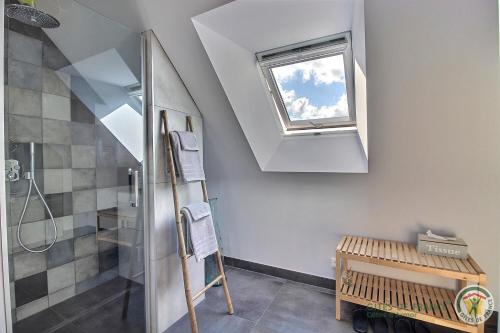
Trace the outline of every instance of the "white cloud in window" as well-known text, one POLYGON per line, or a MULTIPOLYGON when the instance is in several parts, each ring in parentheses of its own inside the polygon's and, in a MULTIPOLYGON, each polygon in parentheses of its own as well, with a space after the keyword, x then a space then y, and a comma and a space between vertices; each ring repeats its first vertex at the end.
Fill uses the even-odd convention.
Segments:
POLYGON ((295 91, 291 90, 290 91, 282 90, 282 97, 291 120, 293 121, 298 120, 306 120, 321 119, 335 117, 349 117, 348 108, 347 94, 343 94, 337 102, 336 104, 332 105, 319 107, 311 104, 309 99, 306 97, 301 97, 297 98, 295 91))
POLYGON ((340 55, 293 64, 279 67, 273 68, 273 74, 278 83, 281 84, 293 78, 296 74, 300 74, 303 82, 313 79, 315 85, 325 84, 327 85, 336 82, 341 83, 345 83, 345 77, 343 57, 340 55))

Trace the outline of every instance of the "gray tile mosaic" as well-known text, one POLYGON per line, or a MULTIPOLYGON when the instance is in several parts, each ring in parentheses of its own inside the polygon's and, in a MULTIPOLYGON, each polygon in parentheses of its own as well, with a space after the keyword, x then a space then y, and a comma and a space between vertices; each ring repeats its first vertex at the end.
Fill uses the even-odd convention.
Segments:
POLYGON ((16 304, 18 308, 19 307, 34 301, 47 295, 47 272, 46 271, 36 274, 14 281, 15 289, 16 304))
POLYGON ((17 88, 15 87, 8 87, 8 112, 11 114, 21 115, 35 117, 41 117, 41 93, 33 90, 17 88))
POLYGON ((14 276, 15 280, 18 280, 31 275, 45 271, 47 268, 47 262, 46 253, 38 253, 22 252, 13 255, 14 276))
POLYGON ((97 255, 93 255, 87 257, 76 260, 75 264, 76 266, 76 282, 77 284, 81 282, 91 278, 99 274, 98 263, 98 259, 97 255))
POLYGON ((29 117, 13 115, 8 116, 9 141, 14 142, 26 143, 31 142, 42 143, 42 122, 40 118, 29 117))
POLYGON ((72 164, 73 168, 96 168, 96 151, 94 146, 76 145, 71 146, 72 154, 72 164))
POLYGON ((43 143, 62 144, 66 144, 70 143, 71 138, 70 123, 66 121, 47 119, 43 119, 43 143))
POLYGON ((43 171, 44 175, 44 193, 47 194, 61 193, 66 192, 70 192, 73 190, 72 181, 72 169, 46 169, 43 171))
POLYGON ((97 217, 97 211, 91 211, 93 212, 88 212, 80 214, 73 215, 74 221, 74 237, 82 236, 94 233, 96 233, 97 217))
MULTIPOLYGON (((23 223, 44 220, 45 218, 45 209, 42 202, 38 196, 34 196, 30 198, 28 205, 23 221, 23 223)), ((20 197, 9 197, 10 209, 10 216, 9 223, 12 225, 17 225, 19 221, 24 204, 26 198, 20 197)))
POLYGON ((56 70, 63 68, 70 65, 70 63, 62 53, 59 49, 51 45, 43 45, 43 66, 56 70))
MULTIPOLYGON (((73 238, 74 234, 73 225, 73 216, 64 216, 55 219, 56 224, 57 228, 57 241, 61 241, 73 238)), ((53 239, 54 230, 52 224, 50 220, 45 220, 46 232, 46 238, 47 244, 51 243, 53 239)))
POLYGON ((93 189, 96 188, 96 169, 92 168, 88 168, 86 169, 73 169, 72 174, 73 179, 72 182, 73 186, 73 190, 93 189))
MULTIPOLYGON (((57 291, 48 295, 49 301, 49 306, 51 307, 64 301, 76 295, 76 289, 74 284, 70 286, 57 291)), ((71 331, 73 333, 78 331, 71 331)), ((74 271, 73 274, 74 276, 74 271)))
POLYGON ((106 209, 117 207, 117 188, 115 187, 113 188, 107 188, 97 189, 97 210, 101 210, 106 209))
POLYGON ((46 296, 41 298, 17 308, 16 309, 16 317, 18 321, 22 321, 21 320, 31 316, 44 310, 48 308, 48 297, 46 296))
POLYGON ((76 214, 93 211, 97 211, 97 195, 96 190, 82 190, 73 192, 73 210, 74 214, 76 214))
POLYGON ((91 110, 88 109, 86 105, 82 102, 75 96, 74 95, 71 99, 71 120, 75 122, 79 122, 93 124, 95 123, 95 117, 91 110))
POLYGON ((73 145, 82 145, 95 146, 95 125, 91 124, 82 123, 76 122, 71 122, 71 135, 72 141, 71 141, 73 145))
POLYGON ((47 251, 47 266, 49 269, 53 268, 72 262, 74 259, 74 250, 73 239, 69 239, 67 240, 61 241, 54 244, 54 246, 47 251))
POLYGON ((43 118, 59 120, 67 121, 71 121, 70 98, 46 93, 42 93, 42 114, 43 118))
POLYGON ((75 262, 69 262, 69 263, 50 269, 47 272, 48 293, 50 294, 62 289, 75 285, 75 262))
POLYGON ((27 63, 13 60, 8 60, 8 82, 9 86, 16 86, 14 87, 29 89, 37 91, 41 91, 42 83, 42 72, 41 67, 27 63))
MULTIPOLYGON (((45 199, 51 211, 54 218, 71 215, 73 214, 73 196, 72 192, 64 192, 66 193, 48 194, 45 195, 45 199)), ((48 213, 49 212, 45 212, 45 219, 51 218, 48 213)))
POLYGON ((102 167, 104 168, 98 168, 96 169, 97 177, 97 188, 103 188, 116 187, 118 182, 117 181, 117 171, 118 171, 116 167, 106 168, 102 167))
POLYGON ((59 71, 55 71, 51 69, 47 68, 43 68, 43 83, 42 88, 43 92, 56 95, 67 97, 71 97, 70 84, 71 80, 69 74, 59 71))
POLYGON ((74 239, 75 255, 76 258, 80 258, 95 254, 98 252, 96 236, 96 234, 90 234, 85 236, 79 237, 74 239))
POLYGON ((40 66, 42 62, 42 43, 40 40, 12 31, 8 31, 8 58, 21 61, 40 66))
POLYGON ((105 146, 98 144, 97 143, 96 150, 97 167, 116 167, 117 163, 116 162, 116 154, 115 147, 113 146, 105 146))
MULTIPOLYGON (((31 222, 27 223, 23 222, 21 226, 21 239, 24 245, 30 248, 36 248, 46 244, 46 231, 45 221, 40 221, 36 222, 31 222)), ((17 226, 12 226, 14 227, 10 227, 10 235, 12 238, 12 252, 25 251, 18 242, 17 235, 17 226)))
POLYGON ((44 169, 66 169, 72 167, 71 147, 70 145, 50 144, 43 144, 43 165, 44 169))

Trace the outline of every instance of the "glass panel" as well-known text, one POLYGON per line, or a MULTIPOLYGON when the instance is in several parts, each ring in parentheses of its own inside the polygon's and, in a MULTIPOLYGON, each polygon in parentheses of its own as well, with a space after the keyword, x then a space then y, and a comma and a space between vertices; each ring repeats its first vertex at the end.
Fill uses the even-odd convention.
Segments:
POLYGON ((144 243, 142 181, 143 159, 143 127, 141 65, 141 36, 71 0, 57 1, 40 0, 37 7, 54 16, 61 24, 59 28, 49 29, 30 26, 6 17, 6 67, 5 140, 7 165, 12 166, 10 179, 7 183, 8 235, 13 327, 14 333, 55 331, 82 332, 104 331, 109 332, 145 332, 144 279, 144 243), (26 201, 27 209, 22 213, 26 201))
POLYGON ((349 117, 345 73, 343 55, 335 55, 328 57, 272 68, 272 73, 276 82, 290 120, 292 121, 325 119, 330 118, 349 117))

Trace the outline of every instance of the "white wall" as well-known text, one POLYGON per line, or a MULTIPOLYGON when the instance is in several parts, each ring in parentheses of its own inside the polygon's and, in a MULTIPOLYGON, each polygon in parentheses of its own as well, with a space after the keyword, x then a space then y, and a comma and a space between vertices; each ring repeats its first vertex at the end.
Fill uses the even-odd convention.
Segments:
MULTIPOLYGON (((199 144, 203 145, 202 119, 197 108, 153 32, 145 33, 146 39, 148 92, 147 90, 148 146, 147 157, 149 171, 148 180, 149 184, 148 203, 150 227, 150 276, 151 294, 152 332, 163 332, 184 315, 187 311, 182 275, 181 262, 177 253, 177 236, 175 224, 175 216, 170 178, 167 172, 163 141, 163 133, 160 115, 160 110, 168 110, 169 130, 186 130, 186 116, 191 115, 199 144)), ((181 207, 189 203, 204 200, 199 182, 191 184, 179 184, 178 189, 181 207)), ((193 257, 190 261, 190 278, 192 290, 196 292, 204 287, 204 262, 196 263, 193 257)), ((203 301, 203 297, 198 300, 203 301)))
POLYGON ((226 255, 333 278, 330 261, 340 234, 348 233, 410 241, 415 241, 415 233, 430 227, 440 231, 452 232, 464 237, 470 245, 470 250, 489 275, 491 290, 499 292, 500 149, 500 119, 498 95, 498 12, 496 0, 386 0, 368 1, 365 7, 368 99, 368 123, 370 159, 370 171, 367 175, 262 173, 257 164, 207 57, 190 19, 195 16, 231 0, 205 0, 179 1, 149 0, 139 5, 142 22, 154 30, 204 116, 205 162, 208 176, 210 195, 219 197, 219 218, 224 227, 226 255))
MULTIPOLYGON (((185 80, 199 106, 205 121, 205 160, 212 196, 219 196, 219 213, 224 235, 225 255, 326 277, 333 277, 330 261, 337 242, 344 233, 415 242, 417 232, 431 228, 437 232, 452 233, 464 237, 470 246, 470 251, 489 275, 491 289, 496 293, 498 285, 500 215, 500 127, 498 67, 498 13, 496 0, 471 1, 467 0, 423 1, 377 0, 365 4, 370 172, 366 175, 261 173, 227 101, 223 99, 218 86, 205 87, 203 93, 192 77, 185 80)), ((181 59, 174 59, 174 63, 186 78, 192 73, 181 59)))

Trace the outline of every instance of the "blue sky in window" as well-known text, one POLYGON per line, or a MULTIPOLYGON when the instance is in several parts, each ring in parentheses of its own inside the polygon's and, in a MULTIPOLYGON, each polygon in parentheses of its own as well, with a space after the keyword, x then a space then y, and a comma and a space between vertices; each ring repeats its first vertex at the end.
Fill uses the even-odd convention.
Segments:
POLYGON ((328 57, 274 68, 272 70, 291 120, 310 120, 337 117, 348 117, 348 110, 344 66, 342 55, 328 57))

